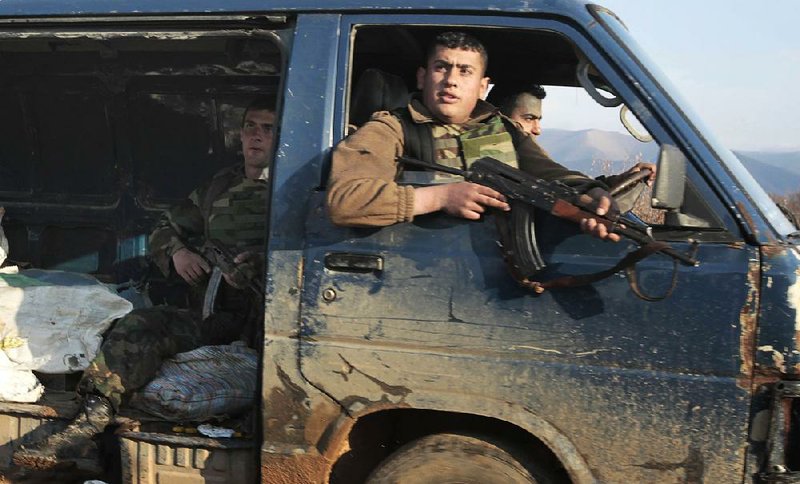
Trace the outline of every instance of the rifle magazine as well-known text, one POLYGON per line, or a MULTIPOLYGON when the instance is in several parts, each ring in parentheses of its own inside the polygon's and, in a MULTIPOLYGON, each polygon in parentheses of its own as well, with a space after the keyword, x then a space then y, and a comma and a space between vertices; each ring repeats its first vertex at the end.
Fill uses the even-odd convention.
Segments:
POLYGON ((521 202, 512 200, 510 212, 497 214, 496 219, 499 236, 499 240, 504 259, 513 277, 520 283, 528 280, 547 266, 541 255, 536 237, 535 224, 535 208, 521 202))

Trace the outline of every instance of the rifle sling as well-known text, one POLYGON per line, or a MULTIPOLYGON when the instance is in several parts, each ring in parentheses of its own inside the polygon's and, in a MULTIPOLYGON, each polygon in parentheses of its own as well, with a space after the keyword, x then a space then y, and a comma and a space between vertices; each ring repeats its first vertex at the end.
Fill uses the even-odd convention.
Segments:
MULTIPOLYGON (((433 142, 433 137, 430 123, 417 123, 413 121, 407 107, 402 107, 391 112, 399 120, 403 130, 404 142, 404 155, 413 158, 432 163, 436 163, 433 142)), ((402 165, 398 167, 398 176, 406 168, 402 165)))
POLYGON ((677 280, 677 261, 673 260, 673 273, 670 286, 662 296, 652 296, 644 293, 639 286, 635 268, 637 262, 669 246, 666 242, 652 241, 629 253, 611 268, 594 273, 563 276, 546 281, 535 281, 525 278, 517 281, 523 286, 532 289, 537 293, 543 293, 546 289, 576 287, 594 283, 610 276, 624 269, 631 289, 637 297, 649 302, 662 300, 669 296, 675 288, 677 280))

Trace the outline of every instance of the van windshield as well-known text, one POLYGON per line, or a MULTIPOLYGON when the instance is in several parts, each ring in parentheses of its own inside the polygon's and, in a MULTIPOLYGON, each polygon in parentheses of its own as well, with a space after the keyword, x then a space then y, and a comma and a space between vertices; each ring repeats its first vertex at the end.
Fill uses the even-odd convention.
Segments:
POLYGON ((798 230, 762 187, 734 154, 718 140, 711 130, 706 126, 694 112, 689 103, 684 99, 666 76, 640 47, 617 16, 605 8, 594 6, 593 11, 603 25, 638 61, 664 93, 668 96, 683 114, 691 126, 697 127, 696 132, 701 136, 723 165, 741 185, 745 188, 744 192, 758 208, 776 231, 781 235, 788 236, 798 230))

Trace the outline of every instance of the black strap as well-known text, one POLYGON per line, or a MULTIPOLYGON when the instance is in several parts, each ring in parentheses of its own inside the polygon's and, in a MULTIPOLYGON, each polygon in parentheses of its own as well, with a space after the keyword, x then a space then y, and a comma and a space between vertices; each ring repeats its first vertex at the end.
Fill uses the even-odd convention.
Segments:
POLYGON ((433 140, 432 129, 430 123, 418 123, 414 122, 407 107, 393 110, 392 113, 399 120, 403 130, 404 140, 404 156, 417 159, 431 163, 435 163, 435 155, 433 145, 433 140))
POLYGON ((635 271, 635 266, 637 262, 667 247, 665 242, 653 241, 629 253, 614 266, 606 270, 587 274, 562 276, 544 282, 534 281, 526 278, 516 280, 523 286, 531 289, 539 295, 548 289, 574 287, 591 284, 606 278, 624 269, 627 273, 629 285, 636 296, 646 301, 657 301, 662 300, 669 296, 675 288, 677 280, 677 261, 674 261, 673 272, 670 287, 661 296, 651 296, 643 293, 639 286, 635 271))

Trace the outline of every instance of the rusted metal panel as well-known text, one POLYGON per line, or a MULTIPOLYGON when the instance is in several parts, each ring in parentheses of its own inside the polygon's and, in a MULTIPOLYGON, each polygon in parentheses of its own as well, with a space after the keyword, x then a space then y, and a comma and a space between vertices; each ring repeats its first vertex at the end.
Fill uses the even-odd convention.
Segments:
POLYGON ((757 345, 756 365, 757 371, 768 374, 777 373, 785 377, 800 376, 800 310, 800 274, 797 268, 800 257, 797 247, 782 245, 764 247, 762 251, 763 256, 761 282, 761 306, 759 312, 759 329, 757 345))
MULTIPOLYGON (((759 291, 760 264, 758 250, 746 244, 701 244, 698 253, 703 269, 679 269, 676 291, 662 303, 645 303, 631 294, 624 276, 616 276, 591 287, 549 292, 537 297, 513 285, 494 243, 493 225, 430 219, 414 224, 353 236, 320 220, 310 224, 315 248, 306 254, 300 358, 304 377, 336 399, 355 417, 381 409, 408 408, 470 413, 505 419, 543 441, 564 462, 574 482, 698 482, 712 478, 732 482, 742 478, 745 458, 759 291), (325 254, 333 251, 383 256, 383 272, 356 273, 324 267, 325 254), (335 298, 323 297, 328 288, 336 294, 335 298)), ((569 236, 549 247, 547 239, 539 241, 561 268, 575 264, 574 272, 592 272, 585 267, 609 266, 620 257, 625 245, 599 244, 569 236)), ((638 265, 638 276, 647 291, 656 292, 670 281, 672 265, 664 260, 648 259, 638 265)))
POLYGON ((753 216, 747 210, 745 205, 741 202, 736 202, 736 208, 738 209, 738 213, 747 226, 748 230, 752 233, 758 235, 758 228, 755 223, 753 216))
POLYGON ((319 174, 325 151, 330 144, 333 112, 332 107, 337 95, 335 77, 340 17, 335 14, 322 14, 314 16, 298 16, 296 30, 299 34, 292 37, 292 54, 287 60, 280 142, 271 174, 273 183, 265 301, 265 340, 263 349, 262 390, 262 479, 270 480, 266 473, 275 466, 275 476, 291 476, 293 463, 303 460, 302 468, 313 474, 329 468, 330 463, 310 456, 319 455, 317 446, 328 439, 330 426, 344 410, 320 388, 313 386, 303 377, 299 352, 299 342, 303 329, 300 324, 300 297, 303 290, 305 261, 303 252, 307 194, 313 193, 320 181, 319 174))
POLYGON ((133 432, 128 432, 121 435, 122 482, 126 484, 168 482, 198 483, 220 482, 235 484, 251 484, 256 481, 256 447, 252 441, 224 441, 195 437, 166 437, 161 434, 152 434, 133 432))
MULTIPOLYGON (((357 349, 349 345, 335 349, 348 352, 350 365, 355 368, 344 388, 341 400, 355 416, 382 408, 400 407, 425 408, 491 416, 512 422, 544 441, 565 463, 575 482, 593 482, 591 468, 600 482, 667 482, 671 475, 734 476, 739 472, 745 446, 742 437, 747 422, 742 419, 732 432, 726 420, 732 415, 741 414, 745 399, 742 392, 721 389, 709 379, 687 376, 680 382, 652 372, 642 372, 635 380, 621 371, 610 374, 589 369, 584 373, 562 365, 540 367, 523 363, 511 368, 491 357, 479 358, 411 353, 403 351, 377 351, 373 348, 357 349), (708 389, 715 396, 709 401, 691 393, 695 385, 708 389), (411 389, 406 395, 385 393, 386 387, 411 389), (577 457, 588 462, 583 465, 574 462, 577 457), (527 403, 524 407, 511 401, 527 403)), ((315 360, 320 367, 312 372, 331 371, 339 357, 319 347, 315 360)))
POLYGON ((752 387, 754 362, 754 352, 756 345, 756 337, 758 318, 758 311, 760 299, 761 269, 759 260, 751 260, 748 265, 747 278, 747 294, 745 302, 741 307, 739 321, 740 329, 740 338, 739 355, 741 363, 738 384, 741 388, 750 391, 752 387))

